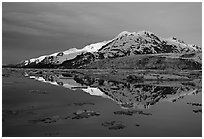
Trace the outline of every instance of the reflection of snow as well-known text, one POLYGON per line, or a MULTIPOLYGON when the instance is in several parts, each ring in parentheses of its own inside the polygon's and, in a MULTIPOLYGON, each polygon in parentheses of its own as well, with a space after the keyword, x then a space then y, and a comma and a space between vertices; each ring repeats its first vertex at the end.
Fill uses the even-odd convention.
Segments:
POLYGON ((110 98, 108 96, 103 93, 100 89, 96 88, 89 87, 86 89, 82 89, 83 91, 90 94, 90 95, 99 96, 106 98, 110 98))
POLYGON ((76 86, 69 84, 63 84, 63 87, 73 90, 75 90, 80 89, 85 87, 83 86, 76 86))
POLYGON ((159 100, 161 101, 166 102, 172 102, 179 99, 189 95, 193 95, 197 93, 196 92, 199 90, 197 89, 192 89, 188 91, 182 91, 176 94, 172 95, 168 95, 167 98, 163 99, 159 100))
POLYGON ((51 83, 49 84, 60 86, 56 83, 58 82, 45 81, 46 80, 42 77, 30 76, 29 78, 38 80, 39 81, 46 83, 51 83))
MULTIPOLYGON (((131 109, 129 108, 137 109, 135 108, 142 109, 146 109, 153 105, 154 105, 159 102, 174 102, 188 95, 193 95, 198 93, 199 89, 193 87, 187 86, 175 86, 175 84, 170 83, 166 84, 162 84, 159 86, 142 84, 144 85, 132 85, 131 90, 124 86, 116 90, 114 86, 111 84, 106 84, 102 86, 94 87, 86 86, 83 84, 77 83, 74 79, 68 78, 67 79, 63 78, 59 78, 59 76, 53 76, 52 81, 46 81, 46 79, 42 77, 29 76, 31 77, 30 78, 43 82, 52 84, 53 85, 61 86, 67 88, 71 90, 81 90, 90 95, 94 96, 98 96, 103 98, 107 98, 115 102, 119 105, 124 109, 131 109)), ((119 86, 119 83, 114 83, 119 86)))
POLYGON ((50 83, 50 84, 59 86, 60 85, 56 82, 61 82, 63 83, 63 87, 73 90, 81 90, 91 95, 96 96, 100 96, 104 98, 108 98, 112 100, 113 100, 113 99, 103 93, 100 89, 91 87, 83 88, 86 86, 83 86, 75 81, 76 80, 70 79, 61 79, 59 78, 55 80, 57 81, 50 82, 52 81, 47 81, 42 77, 30 76, 31 79, 33 79, 46 83, 50 83))
POLYGON ((86 87, 78 83, 73 79, 69 78, 71 79, 67 78, 66 79, 62 78, 57 78, 57 80, 56 78, 57 82, 62 82, 63 83, 63 87, 73 90, 76 90, 81 87, 86 87))

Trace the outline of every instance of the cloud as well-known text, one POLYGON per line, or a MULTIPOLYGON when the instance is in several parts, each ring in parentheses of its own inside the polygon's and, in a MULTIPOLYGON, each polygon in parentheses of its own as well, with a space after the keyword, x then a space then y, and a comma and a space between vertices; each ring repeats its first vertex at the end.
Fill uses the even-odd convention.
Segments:
MULTIPOLYGON (((202 38, 201 39, 202 31, 202 3, 126 3, 52 3, 7 3, 3 2, 2 15, 3 49, 7 50, 6 53, 10 50, 17 48, 21 50, 17 55, 18 59, 24 58, 20 52, 24 51, 28 53, 32 56, 43 54, 41 50, 42 49, 48 52, 58 51, 71 48, 72 47, 83 47, 88 44, 100 41, 111 39, 122 31, 126 30, 131 32, 145 30, 151 31, 162 37, 167 37, 174 36, 180 38, 189 43, 194 43, 201 46, 202 38), (33 53, 29 52, 29 48, 33 50, 33 53)), ((8 56, 3 58, 3 61, 16 61, 8 56)), ((9 52, 9 55, 13 52, 9 52)))

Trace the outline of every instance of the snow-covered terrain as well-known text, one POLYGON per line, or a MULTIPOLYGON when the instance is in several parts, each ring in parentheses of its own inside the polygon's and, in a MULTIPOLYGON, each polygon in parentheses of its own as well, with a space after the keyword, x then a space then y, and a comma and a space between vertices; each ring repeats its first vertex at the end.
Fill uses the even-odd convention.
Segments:
POLYGON ((59 52, 48 55, 41 56, 37 58, 33 58, 28 60, 23 61, 24 65, 29 65, 27 64, 33 63, 37 64, 42 61, 47 57, 56 57, 59 62, 58 64, 62 63, 63 61, 71 59, 76 57, 76 56, 86 52, 96 52, 103 46, 110 42, 111 40, 109 41, 105 41, 101 42, 88 45, 81 49, 73 48, 70 49, 62 52, 59 52))
POLYGON ((164 38, 159 37, 153 33, 148 31, 132 32, 132 33, 125 31, 121 33, 114 39, 114 40, 106 46, 99 50, 102 54, 103 53, 105 58, 116 57, 139 54, 149 54, 168 53, 182 53, 197 52, 201 52, 201 47, 195 45, 187 44, 185 42, 175 38, 176 37, 166 39, 164 38))
POLYGON ((21 67, 26 66, 39 64, 43 65, 44 64, 58 65, 68 60, 71 60, 75 58, 80 55, 85 55, 83 54, 90 53, 94 55, 91 57, 96 57, 99 55, 103 57, 104 58, 113 58, 127 56, 131 55, 146 54, 172 53, 181 53, 179 54, 186 53, 201 53, 201 47, 196 45, 188 44, 183 41, 178 39, 174 37, 168 38, 167 39, 159 37, 153 33, 149 31, 145 31, 133 32, 123 31, 118 35, 114 38, 110 40, 92 44, 88 45, 81 49, 74 48, 64 51, 57 52, 52 54, 48 55, 41 56, 37 58, 34 58, 21 62, 21 67))

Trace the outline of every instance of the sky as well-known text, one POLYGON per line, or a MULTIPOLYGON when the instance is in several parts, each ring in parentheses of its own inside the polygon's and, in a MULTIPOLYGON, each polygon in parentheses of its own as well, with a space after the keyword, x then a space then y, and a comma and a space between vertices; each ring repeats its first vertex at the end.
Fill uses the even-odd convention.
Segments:
POLYGON ((190 44, 202 45, 202 2, 190 3, 157 3, 159 2, 151 3, 146 2, 144 3, 135 2, 131 3, 98 3, 100 2, 92 3, 72 3, 68 2, 64 3, 56 2, 51 3, 49 2, 42 3, 42 2, 29 3, 15 2, 3 2, 2 7, 2 64, 13 64, 18 63, 23 60, 41 56, 42 55, 51 54, 55 52, 67 50, 71 48, 82 48, 89 44, 109 40, 113 38, 123 31, 135 32, 144 30, 152 32, 161 37, 166 38, 174 36, 190 44))

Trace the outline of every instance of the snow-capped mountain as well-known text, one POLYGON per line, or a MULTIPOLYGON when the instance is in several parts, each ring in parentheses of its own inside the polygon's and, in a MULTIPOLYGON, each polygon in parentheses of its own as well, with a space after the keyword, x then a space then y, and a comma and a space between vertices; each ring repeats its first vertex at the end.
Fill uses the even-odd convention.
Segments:
POLYGON ((172 38, 165 39, 157 36, 153 33, 148 31, 143 31, 130 33, 130 32, 125 31, 121 33, 111 42, 99 49, 99 52, 103 53, 105 58, 118 57, 129 55, 145 54, 149 54, 168 53, 182 53, 197 52, 201 52, 201 47, 195 45, 187 44, 185 42, 178 39, 174 37, 172 38))
POLYGON ((194 45, 188 44, 174 37, 165 39, 157 36, 153 33, 148 31, 131 32, 123 31, 118 35, 114 38, 110 40, 92 44, 88 45, 81 49, 74 48, 64 51, 54 53, 50 55, 46 55, 35 58, 30 59, 22 62, 17 66, 22 67, 42 67, 51 68, 59 67, 62 65, 66 67, 71 68, 75 64, 74 68, 78 68, 84 64, 87 64, 93 61, 101 59, 114 58, 127 56, 134 55, 149 54, 172 53, 177 53, 181 54, 190 53, 201 53, 201 47, 194 45))
POLYGON ((41 56, 37 58, 33 58, 29 60, 26 60, 22 62, 25 66, 30 64, 33 63, 37 64, 43 61, 44 59, 44 62, 47 61, 47 63, 51 63, 60 64, 64 61, 67 60, 74 58, 78 55, 83 54, 81 53, 92 52, 97 52, 99 48, 100 49, 103 46, 109 42, 110 41, 105 41, 101 42, 93 44, 88 45, 81 49, 73 48, 70 49, 65 51, 61 52, 54 53, 50 55, 47 55, 41 56))

